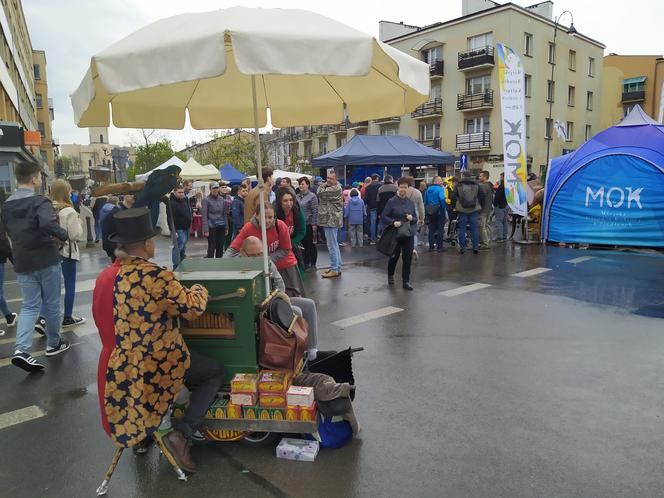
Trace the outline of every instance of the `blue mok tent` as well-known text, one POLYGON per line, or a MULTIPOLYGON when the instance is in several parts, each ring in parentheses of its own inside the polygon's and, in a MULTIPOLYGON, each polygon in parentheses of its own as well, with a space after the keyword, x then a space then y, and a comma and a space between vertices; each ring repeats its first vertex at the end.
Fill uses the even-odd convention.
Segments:
POLYGON ((312 163, 314 167, 354 166, 393 165, 438 165, 451 164, 455 163, 455 157, 451 154, 427 147, 407 136, 357 135, 344 145, 331 152, 313 159, 312 163))
POLYGON ((237 170, 234 166, 229 163, 226 163, 219 169, 222 180, 231 184, 238 184, 242 182, 246 175, 237 170))
POLYGON ((652 119, 637 105, 619 124, 601 132, 572 153, 553 159, 547 173, 542 224, 542 237, 547 241, 609 245, 664 247, 664 127, 652 119))

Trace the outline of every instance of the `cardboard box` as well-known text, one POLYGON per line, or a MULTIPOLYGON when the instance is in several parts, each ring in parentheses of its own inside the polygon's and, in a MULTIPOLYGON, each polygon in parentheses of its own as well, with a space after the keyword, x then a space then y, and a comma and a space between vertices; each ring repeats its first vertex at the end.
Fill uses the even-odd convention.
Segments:
POLYGON ((231 381, 231 393, 257 393, 258 389, 258 374, 254 373, 238 373, 234 375, 231 381))
POLYGON ((229 403, 227 405, 227 417, 230 419, 239 419, 243 418, 242 411, 242 406, 229 403))
POLYGON ((257 394, 253 393, 231 393, 230 398, 230 403, 235 405, 246 406, 254 406, 256 403, 257 394))
POLYGON ((313 404, 307 407, 299 406, 299 420, 304 421, 316 421, 316 415, 317 411, 315 401, 313 404))
POLYGON ((258 418, 258 407, 254 406, 242 406, 242 410, 243 418, 246 419, 254 420, 258 418))
POLYGON ((258 384, 258 389, 259 393, 285 393, 288 389, 292 375, 288 372, 282 371, 262 371, 260 374, 258 384))
POLYGON ((224 419, 228 418, 227 414, 227 410, 228 400, 224 399, 218 399, 210 406, 204 418, 215 419, 224 419))
POLYGON ((259 396, 259 406, 263 408, 284 408, 287 406, 285 393, 260 393, 259 396))
POLYGON ((295 421, 299 420, 299 407, 297 406, 287 406, 286 411, 286 420, 291 421, 295 421))
POLYGON ((314 402, 314 393, 312 387, 290 386, 286 394, 287 396, 287 405, 292 406, 303 406, 307 407, 312 405, 314 402))
POLYGON ((319 445, 318 441, 313 441, 289 438, 283 438, 277 447, 276 452, 278 458, 300 461, 314 462, 319 450, 319 445))
POLYGON ((286 410, 282 408, 258 408, 259 416, 258 418, 261 420, 285 420, 285 414, 286 410))

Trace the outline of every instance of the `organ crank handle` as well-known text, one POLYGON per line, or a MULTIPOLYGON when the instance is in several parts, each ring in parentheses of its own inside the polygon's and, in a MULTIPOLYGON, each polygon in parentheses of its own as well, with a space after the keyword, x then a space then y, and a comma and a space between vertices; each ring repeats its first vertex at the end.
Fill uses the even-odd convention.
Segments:
POLYGON ((239 298, 243 298, 245 297, 247 292, 245 288, 238 288, 235 292, 231 293, 224 294, 217 296, 212 297, 207 301, 220 301, 234 298, 239 297, 239 298))

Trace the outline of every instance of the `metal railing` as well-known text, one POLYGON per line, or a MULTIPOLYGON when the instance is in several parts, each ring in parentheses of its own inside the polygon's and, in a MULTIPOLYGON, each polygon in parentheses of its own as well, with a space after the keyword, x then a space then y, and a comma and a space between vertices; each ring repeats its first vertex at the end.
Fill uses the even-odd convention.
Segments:
POLYGON ((645 100, 645 91, 635 91, 631 92, 623 92, 622 95, 622 102, 638 101, 642 101, 645 100))
POLYGON ((384 124, 399 123, 401 119, 399 116, 394 116, 392 117, 382 118, 374 120, 375 124, 379 124, 380 125, 384 124))
POLYGON ((441 141, 440 137, 435 137, 437 138, 429 139, 418 139, 417 141, 423 145, 429 147, 440 150, 441 148, 441 141))
POLYGON ((436 99, 429 101, 422 105, 416 108, 411 114, 411 118, 420 118, 429 116, 433 116, 442 115, 442 99, 436 97, 436 99))
POLYGON ((349 121, 348 121, 346 125, 347 129, 365 128, 369 125, 368 121, 362 121, 354 123, 349 121))
POLYGON ((457 110, 468 110, 485 108, 494 106, 494 90, 487 90, 482 92, 471 94, 457 94, 457 110))
POLYGON ((456 150, 465 151, 487 149, 491 148, 490 132, 486 131, 486 132, 460 134, 456 134, 456 150))
POLYGON ((329 129, 331 134, 332 133, 344 133, 347 131, 347 127, 345 121, 344 123, 340 123, 335 125, 331 125, 329 129))
POLYGON ((485 65, 494 65, 494 49, 491 45, 458 53, 458 70, 468 69, 476 66, 485 65))
POLYGON ((441 77, 444 75, 444 64, 443 60, 436 60, 432 62, 431 61, 429 70, 431 79, 432 78, 436 78, 441 77))

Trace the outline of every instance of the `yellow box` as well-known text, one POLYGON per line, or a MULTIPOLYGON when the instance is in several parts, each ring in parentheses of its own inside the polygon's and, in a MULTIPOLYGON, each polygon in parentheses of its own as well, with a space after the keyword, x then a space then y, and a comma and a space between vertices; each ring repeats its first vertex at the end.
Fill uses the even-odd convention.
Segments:
POLYGON ((245 419, 249 419, 254 420, 258 418, 258 411, 259 409, 255 406, 243 406, 242 409, 243 418, 245 419))
POLYGON ((231 393, 257 393, 258 387, 258 374, 254 373, 236 373, 231 381, 231 393))
POLYGON ((238 405, 234 405, 229 403, 228 405, 227 403, 227 417, 230 419, 239 419, 243 418, 242 411, 242 406, 238 405))
POLYGON ((288 389, 291 379, 291 373, 283 371, 261 371, 258 383, 258 389, 259 393, 285 393, 288 389))
POLYGON ((286 408, 286 397, 285 393, 274 393, 263 393, 259 394, 259 406, 262 408, 286 408))
POLYGON ((285 410, 281 408, 258 408, 259 414, 259 420, 285 420, 285 410))
POLYGON ((316 420, 316 403, 314 402, 311 406, 307 407, 301 407, 303 406, 298 407, 299 409, 299 420, 304 421, 312 421, 316 420))
POLYGON ((299 420, 299 407, 297 406, 287 406, 286 411, 286 420, 291 421, 295 421, 299 420))
POLYGON ((228 400, 224 399, 220 399, 215 401, 209 408, 204 418, 213 419, 227 419, 227 410, 228 400))

